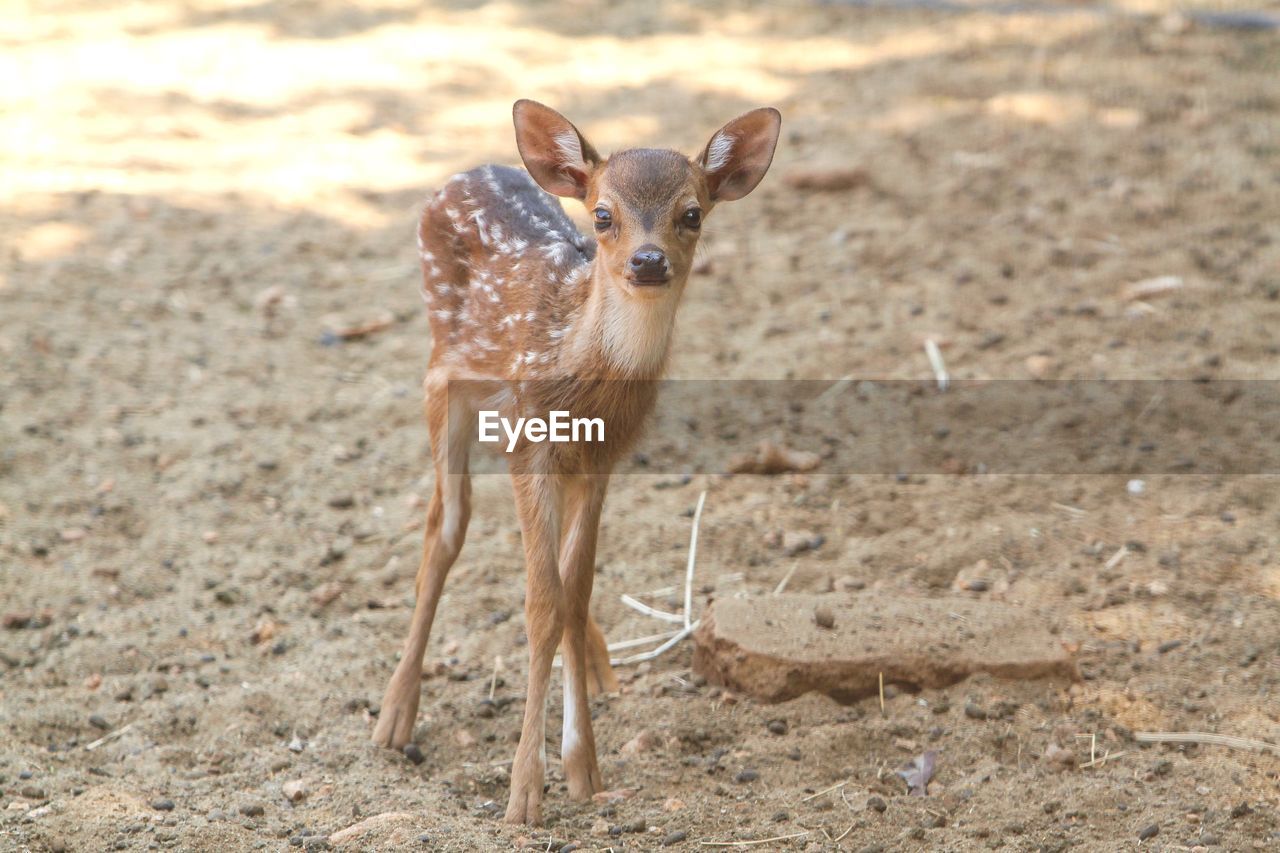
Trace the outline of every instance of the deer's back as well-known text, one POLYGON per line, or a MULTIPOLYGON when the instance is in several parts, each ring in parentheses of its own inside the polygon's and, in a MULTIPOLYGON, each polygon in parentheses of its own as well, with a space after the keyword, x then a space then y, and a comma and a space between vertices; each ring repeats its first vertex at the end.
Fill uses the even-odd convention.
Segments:
POLYGON ((445 359, 487 375, 512 377, 538 373, 554 364, 555 345, 585 293, 583 285, 596 245, 581 234, 565 214, 557 201, 535 184, 525 171, 491 164, 455 176, 426 206, 418 231, 425 297, 433 339, 433 364, 445 359))

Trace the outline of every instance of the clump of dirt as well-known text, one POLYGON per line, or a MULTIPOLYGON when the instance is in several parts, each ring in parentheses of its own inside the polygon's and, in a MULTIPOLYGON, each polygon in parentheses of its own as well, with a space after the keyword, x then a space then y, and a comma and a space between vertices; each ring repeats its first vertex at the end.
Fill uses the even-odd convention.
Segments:
MULTIPOLYGON (((418 389, 429 346, 415 277, 414 210, 449 173, 489 160, 514 162, 510 102, 532 96, 562 109, 600 149, 657 143, 692 151, 729 117, 768 102, 784 112, 784 136, 772 173, 751 197, 713 212, 682 312, 672 373, 679 377, 933 379, 922 342, 933 339, 953 378, 1276 378, 1280 298, 1274 33, 1203 27, 1192 18, 1110 17, 1098 9, 950 12, 785 4, 564 4, 188 3, 119 5, 66 2, 12 16, 0 68, 24 85, 6 94, 7 177, 0 217, 0 609, 0 845, 12 850, 305 848, 353 826, 351 849, 648 848, 769 839, 760 849, 1024 849, 1275 846, 1277 757, 1213 745, 1137 743, 1135 731, 1211 731, 1279 743, 1280 541, 1274 476, 861 476, 824 469, 764 476, 619 476, 605 511, 594 611, 612 640, 654 634, 654 623, 618 598, 654 590, 678 611, 692 508, 704 488, 695 607, 777 587, 827 599, 834 626, 856 596, 968 596, 1054 614, 1081 667, 1081 682, 971 680, 841 705, 818 695, 766 706, 707 683, 692 671, 688 642, 652 662, 621 668, 622 692, 593 702, 606 786, 634 791, 612 803, 570 803, 557 764, 559 699, 550 708, 547 826, 534 830, 500 824, 523 699, 522 559, 508 485, 501 475, 477 476, 470 537, 451 579, 431 643, 415 753, 376 750, 367 739, 409 618, 429 464, 418 389), (895 769, 933 750, 928 797, 911 796, 895 769), (1168 275, 1183 283, 1157 295, 1136 286, 1168 275)), ((741 433, 739 451, 791 438, 741 433)))

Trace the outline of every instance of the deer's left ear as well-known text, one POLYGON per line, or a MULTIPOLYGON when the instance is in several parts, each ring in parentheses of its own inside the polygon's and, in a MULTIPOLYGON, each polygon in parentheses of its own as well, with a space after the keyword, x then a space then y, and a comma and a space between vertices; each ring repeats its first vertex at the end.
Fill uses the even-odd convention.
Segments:
POLYGON ((712 201, 736 200, 749 194, 760 182, 770 166, 780 132, 781 116, 775 108, 760 108, 747 113, 731 121, 713 135, 696 163, 704 170, 712 201))

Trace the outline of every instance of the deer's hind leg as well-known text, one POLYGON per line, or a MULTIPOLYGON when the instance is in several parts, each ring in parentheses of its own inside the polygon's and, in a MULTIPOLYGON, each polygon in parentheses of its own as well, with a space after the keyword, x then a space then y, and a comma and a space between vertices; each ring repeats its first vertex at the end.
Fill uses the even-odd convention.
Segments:
POLYGON ((416 603, 401 659, 386 688, 372 739, 376 745, 398 749, 411 741, 420 699, 422 664, 436 610, 447 576, 463 545, 470 516, 471 483, 468 468, 468 445, 461 429, 450 431, 449 423, 465 416, 464 401, 448 399, 445 377, 434 377, 428 372, 426 410, 436 482, 426 513, 423 555, 416 578, 416 603))
POLYGON ((611 658, 604 634, 589 612, 587 616, 585 641, 587 662, 586 683, 588 696, 592 697, 604 693, 618 692, 620 686, 611 664, 611 658))

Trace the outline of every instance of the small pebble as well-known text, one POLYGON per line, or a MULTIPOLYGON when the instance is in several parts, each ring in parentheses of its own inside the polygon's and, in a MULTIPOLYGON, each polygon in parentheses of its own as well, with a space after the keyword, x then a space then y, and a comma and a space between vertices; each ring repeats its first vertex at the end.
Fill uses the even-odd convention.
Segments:
POLYGON ((967 717, 977 720, 986 720, 988 717, 988 712, 984 709, 974 703, 967 703, 964 708, 964 712, 967 717))
POLYGON ((829 629, 833 628, 835 623, 834 613, 828 607, 819 605, 814 611, 814 621, 817 626, 822 628, 829 629))
POLYGON ((879 813, 884 813, 887 809, 887 804, 883 798, 874 795, 869 797, 866 803, 867 808, 875 811, 879 813))
POLYGON ((260 802, 252 801, 240 805, 238 810, 242 814, 249 817, 258 817, 265 815, 265 808, 260 802))
POLYGON ((686 831, 678 830, 669 833, 665 835, 662 841, 662 846, 670 846, 685 841, 688 836, 686 831))
POLYGON ((32 785, 22 786, 20 792, 21 796, 27 799, 34 800, 42 800, 46 798, 46 791, 39 787, 32 785))
POLYGON ((772 734, 779 735, 784 735, 788 733, 788 725, 785 720, 777 719, 768 722, 767 727, 772 734))
POLYGON ((340 509, 347 509, 355 506, 355 498, 350 494, 340 494, 334 496, 329 499, 328 504, 331 508, 340 509))
POLYGON ((420 765, 426 759, 420 748, 416 743, 409 743, 403 747, 402 752, 409 761, 415 765, 420 765))
POLYGON ((1155 837, 1159 832, 1159 824, 1152 824, 1145 827, 1139 832, 1138 837, 1141 842, 1155 837))
POLYGON ((175 808, 175 802, 170 799, 160 798, 162 799, 156 799, 151 802, 151 807, 156 810, 161 811, 173 811, 175 808))
POLYGON ((94 713, 88 719, 90 725, 101 730, 107 730, 111 728, 111 725, 105 717, 100 714, 94 713))
POLYGON ((760 778, 760 774, 755 769, 744 769, 735 775, 734 779, 735 783, 744 784, 756 781, 760 778))

